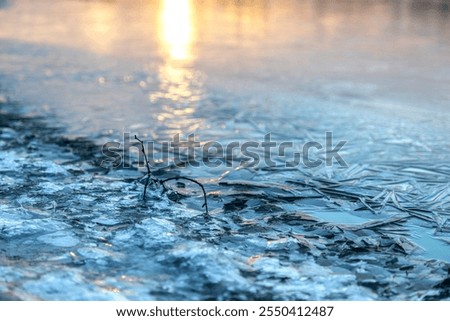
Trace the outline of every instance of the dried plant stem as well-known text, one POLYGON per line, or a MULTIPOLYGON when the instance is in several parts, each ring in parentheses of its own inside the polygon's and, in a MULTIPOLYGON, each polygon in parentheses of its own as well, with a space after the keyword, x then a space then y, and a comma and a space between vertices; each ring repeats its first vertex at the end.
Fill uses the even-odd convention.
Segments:
POLYGON ((141 144, 141 150, 144 156, 145 163, 147 171, 147 177, 144 188, 143 197, 144 201, 146 198, 146 194, 148 186, 151 180, 152 183, 159 183, 166 190, 170 189, 164 184, 167 182, 173 180, 186 180, 194 183, 198 185, 201 189, 203 193, 204 203, 201 208, 205 208, 205 214, 207 215, 209 214, 207 200, 207 196, 206 191, 203 184, 194 179, 184 176, 180 176, 169 178, 162 180, 152 176, 148 159, 145 151, 144 142, 135 135, 135 139, 141 144))
POLYGON ((202 184, 196 180, 188 177, 182 176, 176 176, 178 177, 174 177, 166 179, 160 181, 160 182, 165 188, 167 187, 163 184, 171 180, 185 180, 190 181, 198 185, 202 190, 204 199, 204 204, 202 205, 202 209, 204 206, 205 210, 205 213, 208 214, 208 210, 207 197, 206 191, 203 184, 202 184))

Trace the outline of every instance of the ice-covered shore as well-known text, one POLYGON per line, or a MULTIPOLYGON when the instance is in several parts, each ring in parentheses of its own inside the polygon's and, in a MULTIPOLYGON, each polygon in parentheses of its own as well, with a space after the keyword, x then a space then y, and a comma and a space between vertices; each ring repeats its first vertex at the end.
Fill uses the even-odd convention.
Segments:
MULTIPOLYGON (((314 186, 285 183, 293 191, 298 190, 301 197, 296 198, 284 189, 278 190, 268 185, 228 181, 226 189, 208 183, 210 203, 213 209, 210 217, 206 219, 200 208, 201 200, 193 196, 192 207, 174 202, 152 190, 147 201, 141 201, 142 185, 138 180, 142 175, 137 169, 121 170, 107 170, 98 166, 98 150, 87 140, 72 140, 62 137, 60 129, 52 129, 40 119, 23 117, 15 112, 18 107, 11 103, 1 103, 0 169, 1 173, 0 206, 0 291, 2 299, 83 300, 108 300, 123 299, 138 300, 169 299, 174 300, 241 299, 289 300, 448 299, 448 263, 422 258, 407 228, 412 221, 404 211, 390 209, 390 216, 367 214, 356 224, 337 224, 325 218, 343 214, 339 208, 330 209, 330 199, 344 206, 356 201, 346 198, 345 185, 338 189, 325 180, 309 180, 314 186), (317 199, 313 190, 341 192, 317 199)), ((439 231, 442 239, 448 238, 448 226, 444 222, 439 231)), ((428 223, 426 232, 438 227, 428 223)))

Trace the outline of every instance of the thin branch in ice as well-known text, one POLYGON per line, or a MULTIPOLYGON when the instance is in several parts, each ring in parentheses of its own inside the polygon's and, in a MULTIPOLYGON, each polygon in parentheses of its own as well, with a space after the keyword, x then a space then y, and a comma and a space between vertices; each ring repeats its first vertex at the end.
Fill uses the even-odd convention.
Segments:
POLYGON ((185 180, 190 181, 198 185, 202 190, 204 199, 204 204, 202 205, 202 209, 204 206, 205 210, 205 214, 209 214, 208 210, 207 197, 206 191, 203 184, 202 184, 196 180, 188 177, 182 176, 176 176, 178 177, 174 177, 162 180, 160 182, 164 187, 165 188, 166 188, 165 183, 171 180, 185 180))
MULTIPOLYGON (((146 192, 152 175, 151 172, 147 156, 145 150, 143 141, 138 138, 136 134, 135 136, 135 138, 141 145, 141 151, 143 152, 145 163, 147 170, 147 177, 144 188, 143 197, 144 201, 146 198, 146 192)), ((155 182, 157 181, 156 179, 155 182)))
POLYGON ((145 163, 147 171, 147 177, 144 188, 143 197, 144 201, 146 198, 146 194, 148 186, 151 181, 155 183, 159 183, 163 186, 164 190, 168 190, 165 183, 172 180, 186 180, 194 183, 198 185, 201 189, 203 193, 204 203, 201 208, 205 208, 205 214, 208 215, 209 213, 207 199, 207 194, 203 184, 194 179, 187 177, 183 176, 179 176, 165 179, 161 180, 157 178, 153 178, 150 168, 149 162, 145 151, 144 142, 135 135, 135 139, 141 144, 141 150, 144 156, 145 163))

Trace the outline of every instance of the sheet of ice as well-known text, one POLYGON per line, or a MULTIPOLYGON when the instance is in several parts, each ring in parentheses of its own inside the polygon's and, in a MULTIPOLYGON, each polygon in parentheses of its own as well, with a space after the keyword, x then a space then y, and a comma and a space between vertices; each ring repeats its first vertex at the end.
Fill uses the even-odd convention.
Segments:
POLYGON ((78 244, 79 240, 73 233, 65 231, 60 231, 58 232, 57 232, 40 236, 37 240, 41 242, 43 242, 49 245, 60 247, 72 247, 78 244))
MULTIPOLYGON (((246 1, 184 1, 184 10, 170 5, 171 1, 44 1, 16 0, 0 6, 0 87, 0 143, 0 297, 52 300, 185 300, 234 299, 289 300, 446 299, 439 284, 448 278, 449 198, 449 116, 450 34, 448 10, 429 0, 427 10, 419 9, 415 1, 388 2, 246 1), (116 170, 99 166, 100 144, 106 141, 118 141, 130 148, 135 134, 158 145, 177 134, 185 137, 194 131, 201 142, 261 141, 269 131, 275 141, 295 144, 289 156, 311 140, 325 144, 325 132, 333 132, 333 142, 347 141, 341 153, 349 167, 286 168, 285 157, 274 157, 275 166, 262 163, 247 169, 238 160, 216 167, 159 168, 158 175, 184 175, 196 178, 206 186, 211 215, 205 218, 201 195, 189 186, 173 184, 178 193, 167 194, 151 185, 146 201, 142 201, 142 173, 136 169, 136 147, 125 160, 130 167, 116 170)), ((159 162, 165 154, 160 147, 154 155, 159 162)), ((311 153, 316 159, 327 160, 321 151, 311 153)))

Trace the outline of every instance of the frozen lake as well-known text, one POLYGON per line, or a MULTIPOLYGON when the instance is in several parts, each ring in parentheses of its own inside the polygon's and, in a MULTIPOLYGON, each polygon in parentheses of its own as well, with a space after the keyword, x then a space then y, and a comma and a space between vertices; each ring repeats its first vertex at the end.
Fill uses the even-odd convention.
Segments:
POLYGON ((449 299, 448 283, 450 264, 450 140, 450 2, 445 0, 427 1, 216 1, 170 0, 152 1, 0 0, 0 299, 73 300, 194 300, 225 299, 310 300, 449 299), (142 201, 144 167, 133 135, 155 144, 152 160, 156 177, 188 176, 202 183, 207 191, 209 215, 204 215, 202 196, 195 184, 174 183, 169 194, 151 185, 146 200, 142 201), (164 142, 172 142, 176 134, 185 141, 193 133, 198 144, 193 157, 187 150, 164 150, 164 142), (207 165, 200 152, 210 141, 224 148, 213 155, 219 166, 207 165), (251 155, 261 161, 251 165, 241 149, 226 149, 233 143, 259 143, 251 155), (120 144, 118 157, 125 148, 125 159, 101 156, 101 145, 110 142, 120 144), (345 142, 339 152, 346 166, 317 146, 336 145, 345 142), (287 146, 285 153, 269 154, 261 145, 269 132, 276 145, 270 152, 280 152, 280 144, 287 146), (321 164, 314 166, 304 161, 307 156, 321 164), (326 142, 327 133, 332 133, 333 142, 326 142), (300 155, 303 161, 296 163, 294 155, 300 155))

